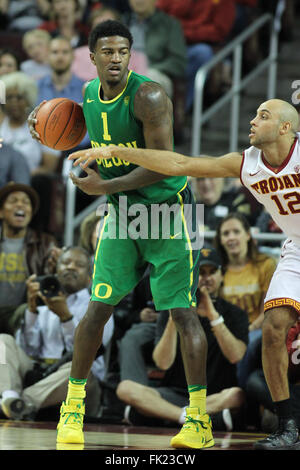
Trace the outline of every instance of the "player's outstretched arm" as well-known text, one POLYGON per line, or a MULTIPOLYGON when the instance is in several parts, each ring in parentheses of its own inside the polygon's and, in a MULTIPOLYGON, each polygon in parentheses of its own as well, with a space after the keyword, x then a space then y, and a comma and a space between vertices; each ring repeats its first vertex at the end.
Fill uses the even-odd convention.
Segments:
POLYGON ((136 164, 149 170, 171 176, 184 176, 182 175, 197 177, 239 177, 242 160, 242 155, 236 152, 229 153, 220 157, 203 156, 199 157, 188 157, 172 151, 165 150, 143 149, 136 149, 114 146, 102 147, 75 152, 69 156, 69 160, 75 160, 74 166, 80 164, 84 168, 97 159, 116 157, 136 164))

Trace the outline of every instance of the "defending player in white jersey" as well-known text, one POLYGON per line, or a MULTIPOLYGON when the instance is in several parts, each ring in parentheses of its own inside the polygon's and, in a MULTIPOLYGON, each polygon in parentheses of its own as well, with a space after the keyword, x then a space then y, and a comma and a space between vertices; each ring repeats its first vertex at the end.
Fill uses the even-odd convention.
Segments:
POLYGON ((217 158, 205 156, 190 158, 174 152, 145 149, 133 149, 117 147, 96 148, 80 151, 70 155, 69 159, 75 160, 75 165, 81 164, 84 169, 96 159, 117 157, 131 162, 153 171, 168 175, 185 175, 197 177, 241 177, 241 181, 264 206, 288 238, 283 247, 280 261, 272 279, 265 301, 265 317, 263 325, 263 343, 262 352, 264 372, 279 420, 279 427, 277 432, 254 444, 254 449, 300 449, 299 432, 290 408, 289 388, 287 375, 288 361, 286 342, 287 332, 300 316, 300 296, 299 292, 300 278, 300 148, 299 117, 295 108, 287 102, 277 99, 272 99, 261 104, 254 119, 250 121, 251 128, 249 136, 251 146, 242 154, 233 152, 217 158))

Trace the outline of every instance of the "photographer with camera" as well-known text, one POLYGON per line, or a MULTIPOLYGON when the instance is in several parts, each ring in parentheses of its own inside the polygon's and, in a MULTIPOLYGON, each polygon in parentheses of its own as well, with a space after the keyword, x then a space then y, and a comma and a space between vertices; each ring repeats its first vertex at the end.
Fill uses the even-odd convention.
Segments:
MULTIPOLYGON (((59 404, 65 397, 71 366, 73 343, 75 329, 86 310, 90 296, 89 288, 91 280, 92 266, 90 255, 82 247, 72 247, 63 250, 57 262, 57 277, 45 277, 39 278, 32 274, 27 281, 27 306, 22 324, 16 335, 16 341, 11 335, 0 334, 0 342, 4 343, 6 354, 6 364, 2 366, 3 372, 0 377, 1 408, 5 416, 11 419, 22 419, 34 416, 39 409, 59 404), (58 362, 58 369, 52 366, 58 362)), ((86 406, 88 415, 93 416, 97 413, 100 402, 100 389, 98 379, 103 379, 105 371, 105 365, 103 356, 100 350, 93 364, 87 387, 86 406)), ((113 316, 104 327, 103 340, 104 349, 108 344, 113 334, 113 316)))

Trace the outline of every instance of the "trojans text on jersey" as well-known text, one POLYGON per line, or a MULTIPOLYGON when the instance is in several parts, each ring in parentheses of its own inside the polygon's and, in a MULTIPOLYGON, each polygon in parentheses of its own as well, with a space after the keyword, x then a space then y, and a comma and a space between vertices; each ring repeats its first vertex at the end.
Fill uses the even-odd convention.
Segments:
POLYGON ((300 187, 300 174, 291 174, 289 175, 278 176, 273 176, 267 179, 263 179, 251 185, 251 186, 257 193, 262 194, 267 194, 291 188, 300 187))

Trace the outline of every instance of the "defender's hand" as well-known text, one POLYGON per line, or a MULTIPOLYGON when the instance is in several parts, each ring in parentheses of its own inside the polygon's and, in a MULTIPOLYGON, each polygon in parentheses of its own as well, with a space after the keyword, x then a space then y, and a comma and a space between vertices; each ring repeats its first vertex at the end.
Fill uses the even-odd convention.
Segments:
POLYGON ((95 160, 104 158, 108 159, 113 157, 113 149, 116 147, 113 145, 108 145, 110 146, 93 148, 82 150, 72 153, 68 156, 68 160, 74 160, 74 167, 79 165, 84 169, 88 167, 88 165, 95 161, 95 160))

